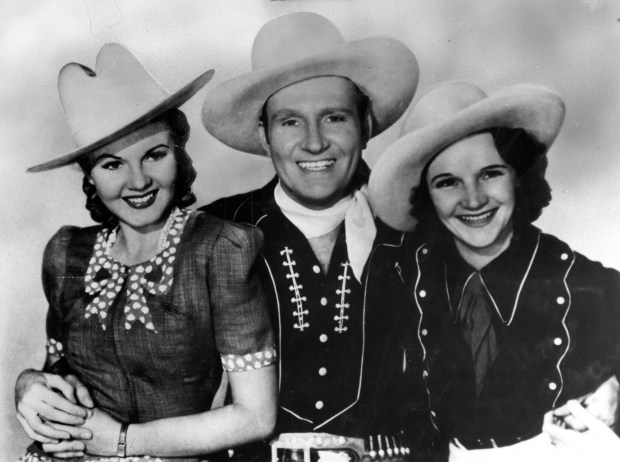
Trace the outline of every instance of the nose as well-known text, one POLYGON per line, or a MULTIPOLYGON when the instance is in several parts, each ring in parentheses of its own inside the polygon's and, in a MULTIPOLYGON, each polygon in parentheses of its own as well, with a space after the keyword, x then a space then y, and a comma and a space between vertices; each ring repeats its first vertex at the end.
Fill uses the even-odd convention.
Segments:
POLYGON ((151 183, 151 180, 142 167, 143 166, 135 166, 130 168, 130 175, 128 183, 128 187, 133 190, 141 191, 149 187, 151 183))
POLYGON ((478 209, 482 207, 486 204, 488 200, 488 196, 486 192, 482 186, 477 183, 473 184, 465 185, 464 195, 462 201, 463 206, 468 209, 473 210, 478 209))
POLYGON ((322 132, 321 128, 318 124, 312 123, 314 124, 308 124, 306 127, 303 143, 303 149, 307 152, 314 154, 320 154, 324 152, 329 146, 329 141, 322 132))

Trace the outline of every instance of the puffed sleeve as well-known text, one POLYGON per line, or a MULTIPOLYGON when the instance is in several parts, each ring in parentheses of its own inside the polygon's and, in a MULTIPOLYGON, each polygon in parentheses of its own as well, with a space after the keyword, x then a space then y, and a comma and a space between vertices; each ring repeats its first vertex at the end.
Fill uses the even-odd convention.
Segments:
POLYGON ((70 240, 73 227, 63 227, 54 235, 45 248, 43 260, 42 277, 43 288, 48 304, 47 320, 46 321, 47 343, 46 347, 48 356, 53 360, 61 358, 64 354, 66 331, 65 320, 68 315, 64 312, 63 295, 64 283, 67 279, 66 270, 66 262, 67 248, 70 240))
POLYGON ((256 272, 256 265, 260 263, 260 252, 263 241, 261 230, 251 226, 226 224, 215 244, 209 265, 209 284, 216 343, 225 370, 235 372, 255 369, 272 364, 275 360, 274 340, 266 305, 266 300, 256 272))

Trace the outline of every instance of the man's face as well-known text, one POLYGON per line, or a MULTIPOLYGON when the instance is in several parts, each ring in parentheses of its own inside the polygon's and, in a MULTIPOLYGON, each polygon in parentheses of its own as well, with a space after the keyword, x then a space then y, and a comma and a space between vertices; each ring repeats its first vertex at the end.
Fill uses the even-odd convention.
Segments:
POLYGON ((290 85, 273 94, 266 103, 266 127, 259 128, 264 147, 270 154, 283 189, 288 196, 305 207, 318 210, 328 208, 343 198, 354 176, 367 140, 358 109, 358 94, 353 83, 342 77, 329 76, 310 79, 290 85))

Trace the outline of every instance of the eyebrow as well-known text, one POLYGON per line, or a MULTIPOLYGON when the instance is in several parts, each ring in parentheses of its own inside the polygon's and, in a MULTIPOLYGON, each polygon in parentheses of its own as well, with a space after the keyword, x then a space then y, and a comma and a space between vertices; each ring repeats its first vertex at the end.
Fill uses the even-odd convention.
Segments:
MULTIPOLYGON (((103 152, 105 153, 100 154, 95 160, 94 165, 98 164, 99 162, 108 158, 110 158, 116 160, 123 160, 122 158, 116 155, 103 152)), ((166 144, 162 143, 151 148, 147 151, 146 151, 142 157, 145 155, 149 154, 158 149, 163 147, 168 149, 172 149, 172 147, 166 144)))
MULTIPOLYGON (((269 120, 272 121, 285 118, 292 117, 302 117, 304 116, 302 112, 292 109, 287 109, 285 108, 273 113, 269 120)), ((351 109, 344 107, 334 107, 330 106, 321 109, 318 114, 321 116, 332 113, 342 113, 350 115, 355 113, 355 111, 351 109)))
MULTIPOLYGON (((481 169, 480 168, 480 172, 486 171, 487 170, 500 168, 501 169, 510 169, 510 166, 507 164, 492 164, 486 166, 481 169)), ((441 173, 430 179, 431 183, 432 183, 438 179, 440 179, 445 177, 449 177, 458 176, 451 173, 441 173)))

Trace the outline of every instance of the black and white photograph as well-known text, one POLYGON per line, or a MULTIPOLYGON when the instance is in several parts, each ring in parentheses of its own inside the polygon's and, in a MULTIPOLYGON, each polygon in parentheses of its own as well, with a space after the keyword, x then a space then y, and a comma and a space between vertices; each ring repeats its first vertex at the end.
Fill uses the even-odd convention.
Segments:
POLYGON ((69 461, 80 462, 143 461, 357 462, 616 461, 620 455, 620 3, 616 0, 214 0, 69 0, 58 2, 8 0, 0 5, 0 131, 2 135, 0 275, 0 460, 27 462, 69 461))

